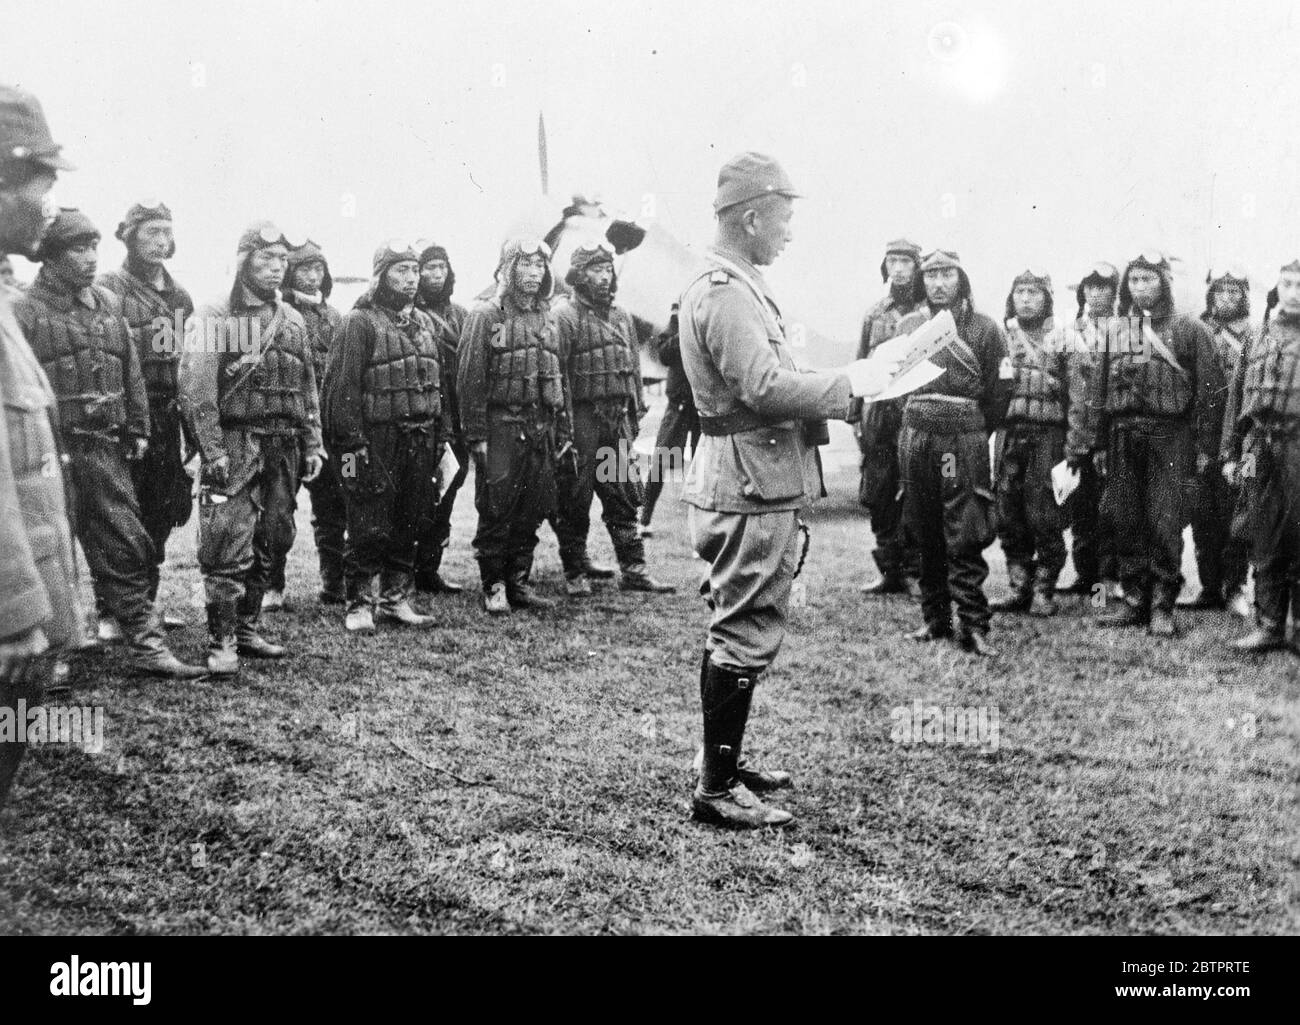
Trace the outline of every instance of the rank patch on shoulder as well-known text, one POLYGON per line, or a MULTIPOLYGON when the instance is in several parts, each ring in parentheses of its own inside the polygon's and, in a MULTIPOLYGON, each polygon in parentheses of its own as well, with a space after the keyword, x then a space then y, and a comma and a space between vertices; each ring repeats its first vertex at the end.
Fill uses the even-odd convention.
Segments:
POLYGON ((1011 358, 1008 356, 1002 358, 999 368, 999 380, 1005 380, 1014 379, 1015 375, 1014 369, 1011 358))
POLYGON ((727 284, 730 280, 730 275, 725 269, 717 269, 711 273, 709 279, 711 284, 727 284))

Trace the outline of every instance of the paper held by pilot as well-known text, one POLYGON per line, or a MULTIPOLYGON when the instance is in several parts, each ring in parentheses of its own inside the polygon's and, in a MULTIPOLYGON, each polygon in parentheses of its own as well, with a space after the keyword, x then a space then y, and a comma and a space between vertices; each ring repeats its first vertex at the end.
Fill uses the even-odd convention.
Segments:
POLYGON ((896 361, 899 367, 892 378, 889 387, 877 395, 863 399, 864 403, 892 399, 909 393, 933 381, 945 371, 929 359, 958 338, 954 320, 949 310, 943 310, 912 332, 889 340, 876 347, 868 358, 872 360, 896 361))

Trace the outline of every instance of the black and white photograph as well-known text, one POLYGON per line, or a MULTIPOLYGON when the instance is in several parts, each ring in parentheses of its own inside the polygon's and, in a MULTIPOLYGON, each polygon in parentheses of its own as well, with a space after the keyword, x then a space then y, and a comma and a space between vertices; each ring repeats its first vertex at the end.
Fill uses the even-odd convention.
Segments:
MULTIPOLYGON (((1216 938, 1153 954, 1119 945, 1090 985, 1113 1005, 1173 998, 1242 1014, 1266 988, 1237 944, 1300 930, 1300 2, 972 0, 502 0, 384 5, 351 0, 4 0, 0 38, 0 937, 945 936, 1216 938)), ((64 943, 23 984, 50 998, 148 1003, 148 976, 64 943)))

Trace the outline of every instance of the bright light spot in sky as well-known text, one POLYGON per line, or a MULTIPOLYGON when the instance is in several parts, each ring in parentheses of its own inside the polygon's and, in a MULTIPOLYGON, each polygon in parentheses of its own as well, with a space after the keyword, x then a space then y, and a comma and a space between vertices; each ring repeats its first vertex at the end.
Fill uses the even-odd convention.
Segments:
POLYGON ((928 40, 930 52, 937 62, 939 79, 949 88, 974 103, 986 103, 992 100, 1001 92, 1006 80, 1006 53, 1001 39, 994 33, 982 28, 968 29, 954 21, 934 26, 928 40))

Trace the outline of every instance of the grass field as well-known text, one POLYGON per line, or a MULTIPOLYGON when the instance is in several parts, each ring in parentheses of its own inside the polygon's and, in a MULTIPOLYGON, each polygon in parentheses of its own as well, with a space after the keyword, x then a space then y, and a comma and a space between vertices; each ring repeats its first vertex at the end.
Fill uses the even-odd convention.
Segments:
MULTIPOLYGON (((473 594, 430 601, 439 629, 346 637, 338 611, 319 607, 305 493, 290 570, 293 609, 267 618, 268 633, 289 643, 297 656, 278 664, 248 664, 238 682, 175 684, 124 679, 116 652, 83 661, 69 703, 106 707, 104 751, 49 744, 30 752, 0 823, 0 933, 558 932, 1051 933, 1297 932, 1300 868, 1300 660, 1286 653, 1241 662, 1223 650, 1243 624, 1222 614, 1180 615, 1185 634, 1174 643, 1096 629, 1078 598, 1054 621, 998 616, 992 636, 1002 655, 985 663, 946 645, 918 647, 899 637, 919 616, 906 600, 863 600, 857 591, 869 564, 870 535, 858 508, 847 431, 837 431, 829 498, 815 509, 805 606, 796 610, 783 653, 758 692, 748 747, 797 775, 785 804, 800 820, 788 833, 728 834, 689 821, 690 764, 698 737, 698 661, 706 617, 680 506, 670 483, 649 546, 656 573, 681 585, 677 596, 643 598, 604 588, 592 599, 489 623, 473 594), (997 714, 997 744, 894 743, 894 711, 918 702, 997 714)), ((177 538, 163 589, 172 606, 189 607, 197 575, 192 524, 177 538)), ((447 574, 471 585, 472 481, 460 500, 447 574)), ((542 590, 556 596, 561 582, 553 537, 546 527, 537 563, 542 590)), ((171 635, 179 652, 198 658, 204 641, 201 609, 188 607, 190 626, 171 635)), ((1005 592, 1005 571, 996 545, 989 593, 1005 592)), ((610 545, 597 519, 592 554, 608 562, 610 545)))

